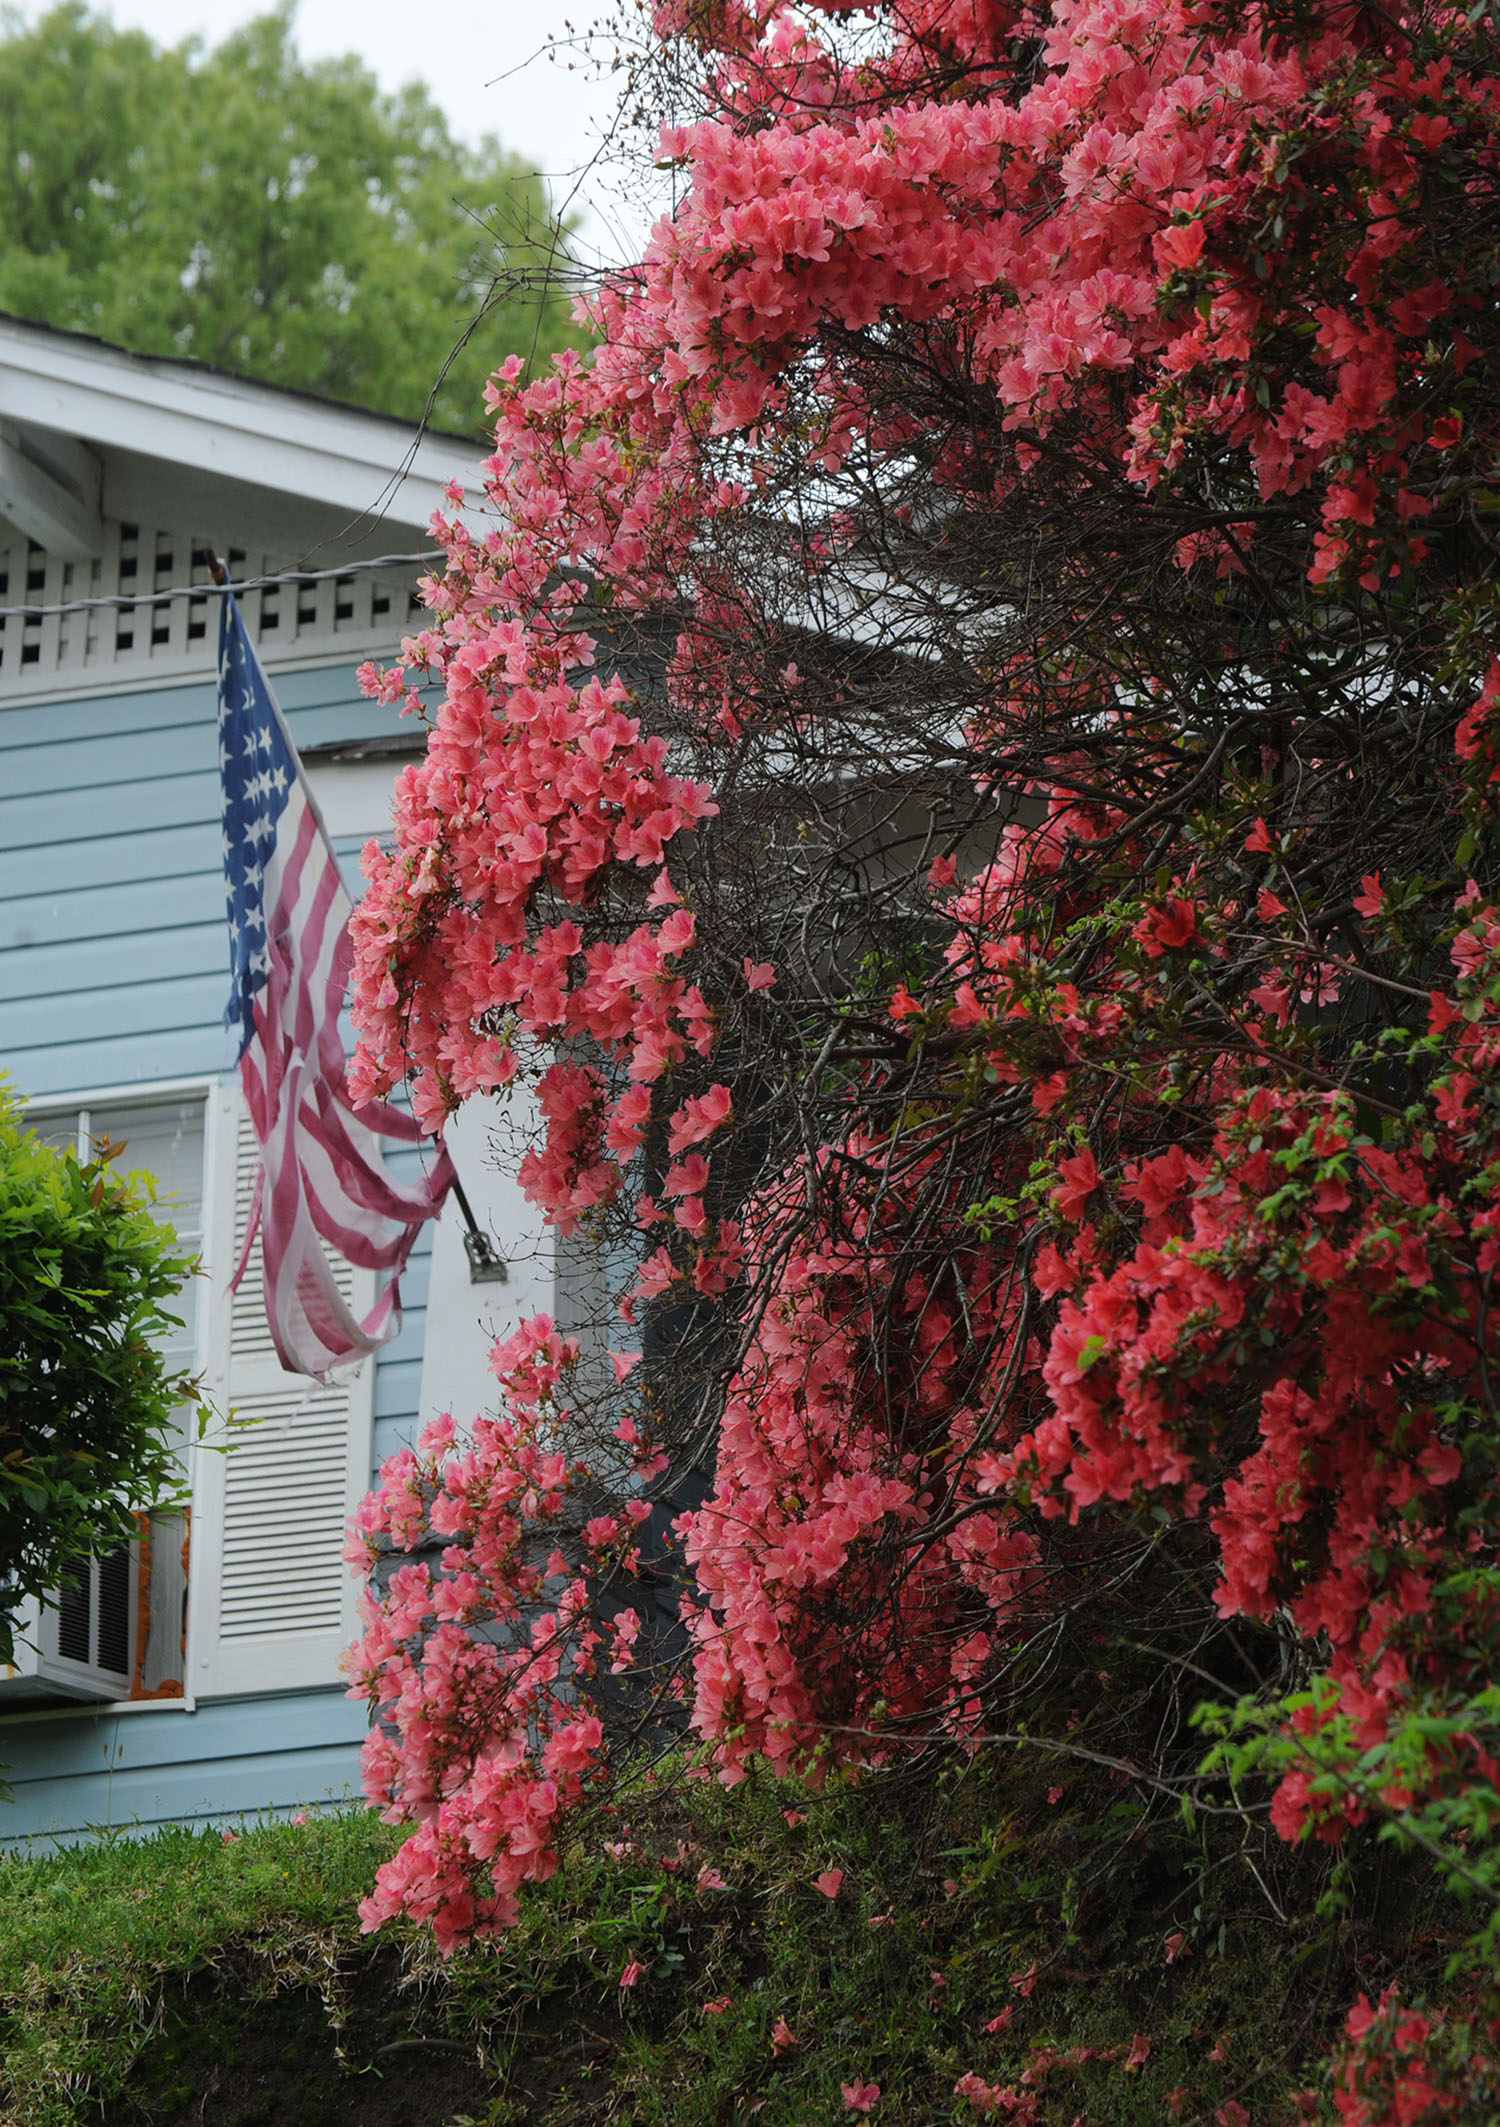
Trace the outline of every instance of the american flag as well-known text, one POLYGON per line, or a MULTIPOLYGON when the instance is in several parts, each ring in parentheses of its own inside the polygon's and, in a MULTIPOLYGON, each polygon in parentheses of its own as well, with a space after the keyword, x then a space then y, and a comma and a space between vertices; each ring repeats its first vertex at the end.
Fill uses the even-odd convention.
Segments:
POLYGON ((219 734, 223 805, 223 848, 233 977, 225 1024, 240 1029, 240 1077, 261 1154, 235 1286, 260 1231, 268 1324, 283 1368, 320 1378, 394 1337, 400 1326, 399 1277, 422 1224, 438 1212, 454 1173, 441 1145, 427 1178, 411 1188, 395 1182, 384 1165, 381 1139, 417 1142, 423 1133, 411 1117, 383 1103, 351 1106, 339 1022, 352 957, 347 927, 352 905, 283 720, 253 651, 231 592, 223 591, 219 643, 219 734), (339 1293, 323 1241, 350 1263, 386 1275, 374 1308, 359 1321, 339 1293))

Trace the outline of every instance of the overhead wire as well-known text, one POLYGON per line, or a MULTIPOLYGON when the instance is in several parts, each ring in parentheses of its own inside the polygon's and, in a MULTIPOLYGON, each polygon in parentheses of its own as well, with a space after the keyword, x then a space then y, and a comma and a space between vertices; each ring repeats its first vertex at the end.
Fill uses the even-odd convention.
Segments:
POLYGON ((216 596, 225 591, 239 592, 291 583, 300 586, 333 579, 341 579, 362 572, 443 560, 442 550, 432 549, 418 553, 391 555, 352 560, 340 566, 314 571, 295 568, 222 583, 206 580, 146 592, 105 594, 56 603, 0 606, 0 621, 14 617, 33 619, 99 609, 126 610, 167 603, 180 598, 216 596))

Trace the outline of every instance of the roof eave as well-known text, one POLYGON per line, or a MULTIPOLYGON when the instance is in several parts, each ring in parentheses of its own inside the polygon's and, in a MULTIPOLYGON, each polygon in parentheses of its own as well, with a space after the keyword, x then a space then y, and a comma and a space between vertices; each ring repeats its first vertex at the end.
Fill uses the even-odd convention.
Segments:
POLYGON ((477 443, 219 371, 202 364, 133 354, 88 337, 0 314, 0 417, 49 429, 103 448, 127 448, 164 461, 405 525, 425 526, 448 480, 456 477, 474 494, 483 491, 482 455, 477 443))

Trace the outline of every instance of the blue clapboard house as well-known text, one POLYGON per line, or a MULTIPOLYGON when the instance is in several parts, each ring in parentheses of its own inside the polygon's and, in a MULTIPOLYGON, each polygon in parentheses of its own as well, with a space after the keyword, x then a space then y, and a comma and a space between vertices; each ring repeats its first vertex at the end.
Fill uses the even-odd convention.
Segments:
MULTIPOLYGON (((337 1658, 354 1633, 356 1589, 340 1559, 345 1523, 376 1464, 437 1410, 483 1408, 489 1338, 555 1298, 554 1265, 504 1172, 503 1117, 466 1116, 452 1148, 470 1200, 509 1264, 508 1282, 472 1282, 456 1206, 429 1228, 403 1284, 408 1310, 400 1338, 335 1387, 281 1372, 269 1342, 255 1258, 236 1296, 229 1295, 256 1157, 222 1018, 228 989, 216 745, 214 552, 238 579, 267 578, 239 601, 353 889, 360 846, 387 823, 390 783, 421 734, 358 692, 355 667, 392 654, 418 612, 414 596, 429 516, 451 475, 480 488, 475 445, 187 363, 140 358, 83 337, 0 316, 0 1065, 52 1142, 126 1141, 120 1164, 156 1175, 163 1215, 202 1259, 182 1299, 182 1341, 221 1420, 203 1442, 183 1434, 192 1492, 186 1513, 140 1512, 140 1539, 111 1560, 83 1562, 56 1599, 28 1617, 15 1668, 0 1671, 0 1764, 15 1800, 0 1806, 0 1844, 316 1807, 355 1791, 365 1709, 344 1698, 337 1658)), ((369 1304, 365 1274, 335 1266, 352 1300, 369 1304)))

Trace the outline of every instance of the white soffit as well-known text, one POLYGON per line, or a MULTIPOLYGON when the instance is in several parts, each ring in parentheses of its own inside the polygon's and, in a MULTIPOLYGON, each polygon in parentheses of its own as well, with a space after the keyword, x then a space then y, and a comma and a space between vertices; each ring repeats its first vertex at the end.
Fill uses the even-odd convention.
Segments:
POLYGON ((482 492, 482 455, 477 442, 444 434, 419 435, 411 425, 213 371, 199 365, 131 354, 87 337, 0 316, 0 421, 33 425, 107 449, 122 449, 175 466, 397 524, 425 528, 448 480, 457 477, 474 497, 482 492))

